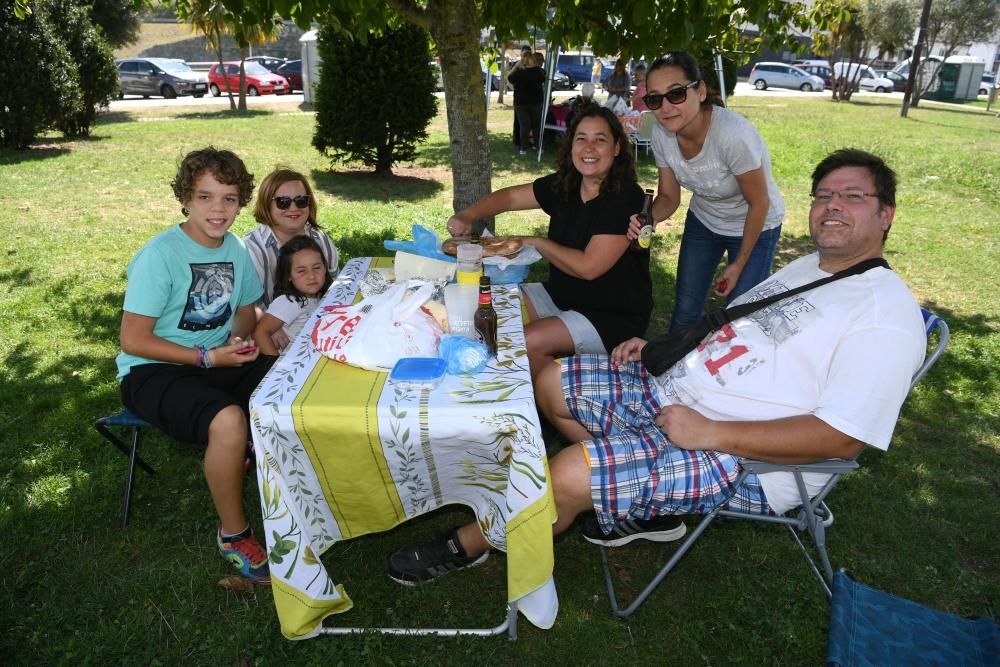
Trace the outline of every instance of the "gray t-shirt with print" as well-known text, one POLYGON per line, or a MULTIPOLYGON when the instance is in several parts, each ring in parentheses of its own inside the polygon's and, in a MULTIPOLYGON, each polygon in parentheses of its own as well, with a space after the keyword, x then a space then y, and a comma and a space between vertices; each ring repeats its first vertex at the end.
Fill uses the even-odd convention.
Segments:
POLYGON ((780 226, 784 215, 784 201, 773 178, 768 150, 757 129, 744 117, 723 107, 713 106, 711 123, 701 152, 689 161, 683 158, 675 135, 658 124, 654 126, 652 144, 657 166, 671 169, 679 184, 693 193, 689 208, 705 226, 719 234, 729 236, 742 236, 748 207, 735 177, 762 167, 767 185, 770 204, 763 228, 765 230, 780 226))

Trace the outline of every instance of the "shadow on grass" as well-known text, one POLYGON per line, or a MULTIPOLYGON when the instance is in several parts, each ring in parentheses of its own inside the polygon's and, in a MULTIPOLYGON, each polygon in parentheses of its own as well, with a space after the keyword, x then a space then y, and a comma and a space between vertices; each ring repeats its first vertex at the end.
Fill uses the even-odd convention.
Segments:
POLYGON ((188 112, 177 114, 175 119, 182 120, 200 120, 223 119, 244 119, 257 118, 275 115, 274 111, 266 109, 248 109, 244 111, 226 108, 221 110, 188 112))
POLYGON ((15 288, 26 287, 33 284, 33 271, 30 269, 12 269, 12 270, 0 273, 0 285, 6 285, 11 288, 15 288))
POLYGON ((427 178, 411 175, 375 175, 373 171, 349 170, 321 171, 314 169, 310 174, 313 184, 317 189, 349 201, 376 201, 380 202, 399 201, 418 201, 434 197, 443 189, 443 185, 432 175, 427 178))
POLYGON ((15 165, 39 161, 63 156, 71 152, 71 148, 52 146, 64 142, 58 138, 47 139, 37 140, 34 145, 24 150, 0 149, 0 165, 15 165))
POLYGON ((131 111, 104 111, 97 118, 96 125, 112 124, 133 122, 137 120, 137 118, 131 111))

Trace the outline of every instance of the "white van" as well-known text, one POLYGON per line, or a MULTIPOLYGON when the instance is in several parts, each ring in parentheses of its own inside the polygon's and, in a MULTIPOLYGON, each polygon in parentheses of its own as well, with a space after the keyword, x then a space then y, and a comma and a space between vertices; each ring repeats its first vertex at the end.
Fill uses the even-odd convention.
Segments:
POLYGON ((879 76, 870 66, 857 63, 836 62, 834 66, 834 76, 838 79, 846 75, 848 79, 856 82, 860 89, 880 93, 894 91, 893 81, 887 78, 879 76))

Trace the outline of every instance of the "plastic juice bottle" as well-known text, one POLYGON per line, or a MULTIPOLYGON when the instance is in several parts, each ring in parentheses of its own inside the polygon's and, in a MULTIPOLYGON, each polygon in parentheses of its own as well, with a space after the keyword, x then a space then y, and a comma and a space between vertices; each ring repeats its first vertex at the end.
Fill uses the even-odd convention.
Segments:
POLYGON ((492 304, 491 291, 491 282, 489 276, 481 276, 479 283, 479 304, 473 319, 473 323, 478 339, 487 346, 494 357, 497 353, 497 314, 492 304))
POLYGON ((482 259, 483 255, 483 247, 479 244, 462 244, 458 246, 456 254, 457 260, 457 270, 456 279, 459 284, 468 284, 474 286, 479 284, 479 280, 483 273, 482 259))
POLYGON ((636 251, 648 251, 651 245, 653 233, 652 205, 653 199, 653 189, 646 189, 643 206, 641 211, 637 216, 642 224, 638 238, 632 241, 632 249, 636 251))

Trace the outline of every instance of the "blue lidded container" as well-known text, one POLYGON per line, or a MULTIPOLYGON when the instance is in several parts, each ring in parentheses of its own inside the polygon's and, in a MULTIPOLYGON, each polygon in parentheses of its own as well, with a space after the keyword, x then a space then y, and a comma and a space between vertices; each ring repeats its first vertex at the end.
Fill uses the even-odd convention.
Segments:
POLYGON ((434 389, 442 382, 447 368, 447 362, 440 358, 416 357, 407 357, 399 360, 394 366, 388 378, 390 382, 396 384, 405 389, 434 389))

